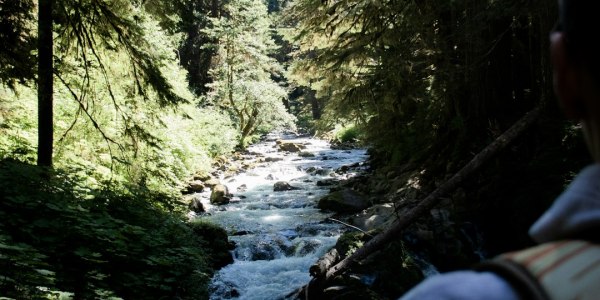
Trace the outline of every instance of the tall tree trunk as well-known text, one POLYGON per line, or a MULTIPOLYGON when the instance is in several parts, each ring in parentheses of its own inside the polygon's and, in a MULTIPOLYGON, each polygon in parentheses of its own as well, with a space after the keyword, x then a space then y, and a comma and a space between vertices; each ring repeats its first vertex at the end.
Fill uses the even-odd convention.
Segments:
POLYGON ((39 0, 38 15, 38 74, 38 155, 37 162, 39 166, 52 166, 53 141, 53 47, 52 26, 53 22, 52 17, 53 0, 39 0))
MULTIPOLYGON (((316 98, 316 93, 312 88, 308 88, 304 90, 305 94, 305 98, 307 98, 310 102, 312 112, 312 116, 314 120, 320 120, 322 115, 322 108, 320 103, 317 97, 316 98)), ((311 81, 311 85, 312 87, 312 83, 311 81)))

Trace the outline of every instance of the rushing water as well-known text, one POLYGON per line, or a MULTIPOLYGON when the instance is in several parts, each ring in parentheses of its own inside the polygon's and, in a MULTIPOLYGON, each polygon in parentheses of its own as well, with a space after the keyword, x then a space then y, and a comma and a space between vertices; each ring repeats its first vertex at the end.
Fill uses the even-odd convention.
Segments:
MULTIPOLYGON (((252 153, 258 153, 270 162, 260 163, 255 167, 230 178, 220 178, 234 196, 232 203, 219 207, 211 206, 208 201, 208 193, 204 193, 203 203, 210 215, 204 217, 222 226, 234 236, 229 237, 237 244, 233 251, 234 263, 223 268, 214 277, 211 284, 211 299, 280 299, 310 281, 308 270, 311 265, 334 245, 343 229, 339 224, 325 221, 330 214, 322 212, 315 207, 319 199, 328 193, 330 186, 317 186, 318 180, 344 179, 355 175, 362 168, 353 168, 348 173, 334 172, 344 166, 356 165, 366 160, 366 151, 361 149, 349 150, 332 150, 327 142, 309 138, 294 138, 293 142, 307 145, 303 152, 311 152, 315 157, 301 157, 296 153, 279 152, 276 147, 275 138, 271 137, 264 142, 251 146, 248 150, 252 153), (278 181, 286 181, 298 190, 273 192, 273 184, 278 181)), ((246 158, 250 161, 257 161, 258 157, 250 155, 246 158)), ((292 137, 282 137, 287 140, 292 137)))

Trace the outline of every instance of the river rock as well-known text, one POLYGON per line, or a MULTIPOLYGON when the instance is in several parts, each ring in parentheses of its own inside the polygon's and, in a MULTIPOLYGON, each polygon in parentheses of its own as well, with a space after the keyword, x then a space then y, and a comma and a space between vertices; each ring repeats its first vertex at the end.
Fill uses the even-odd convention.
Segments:
POLYGON ((299 143, 281 141, 281 142, 277 144, 280 151, 293 152, 299 152, 307 147, 299 143))
POLYGON ((198 180, 204 182, 212 178, 210 174, 206 174, 206 173, 204 174, 195 174, 193 177, 194 180, 198 180))
POLYGON ((274 184, 273 191, 277 192, 278 191, 298 190, 300 188, 292 186, 288 183, 283 181, 279 181, 274 184))
POLYGON ((199 197, 191 197, 190 201, 188 205, 188 208, 192 211, 196 213, 204 213, 205 211, 205 209, 199 197))
POLYGON ((246 184, 243 184, 239 186, 238 185, 237 190, 239 192, 243 192, 247 191, 248 188, 246 184))
POLYGON ((264 162, 274 162, 281 161, 284 159, 280 157, 265 157, 264 160, 264 162))
POLYGON ((303 151, 298 153, 298 156, 307 158, 308 157, 315 157, 315 155, 313 153, 305 151, 303 151))
POLYGON ((239 247, 234 250, 235 257, 245 260, 255 261, 260 260, 271 260, 294 254, 295 248, 293 244, 288 240, 282 237, 272 237, 266 236, 253 243, 249 244, 244 247, 239 247))
POLYGON ((387 203, 383 204, 375 205, 347 219, 349 223, 366 231, 369 231, 380 227, 384 224, 391 220, 395 215, 395 206, 391 203, 387 203))
POLYGON ((344 213, 355 213, 363 210, 368 207, 368 203, 364 195, 351 189, 346 188, 338 191, 333 192, 319 200, 318 207, 324 210, 330 210, 335 212, 344 213))
POLYGON ((336 173, 341 174, 347 173, 350 169, 350 166, 346 165, 345 165, 343 166, 342 166, 336 170, 336 173))
POLYGON ((321 169, 317 169, 314 173, 316 174, 314 175, 327 176, 329 175, 333 172, 329 169, 325 168, 321 169))
POLYGON ((214 178, 210 178, 210 179, 204 182, 204 183, 207 187, 212 188, 217 185, 220 185, 221 183, 218 179, 214 178))
POLYGON ((226 186, 221 184, 216 184, 212 189, 211 195, 210 197, 210 201, 212 204, 221 205, 229 203, 230 199, 228 196, 228 190, 226 186))
POLYGON ((305 256, 316 251, 322 244, 321 240, 315 239, 312 239, 308 240, 302 240, 297 244, 295 246, 295 256, 305 256))
POLYGON ((203 192, 203 191, 205 187, 202 181, 198 180, 191 181, 193 182, 188 183, 187 191, 191 192, 192 193, 198 193, 203 192))

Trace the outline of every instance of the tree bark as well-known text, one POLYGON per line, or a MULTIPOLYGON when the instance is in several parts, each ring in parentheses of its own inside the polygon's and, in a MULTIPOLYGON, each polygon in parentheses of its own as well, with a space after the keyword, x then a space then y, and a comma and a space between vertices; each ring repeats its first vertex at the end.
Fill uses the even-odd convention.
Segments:
POLYGON ((322 115, 322 108, 320 103, 316 96, 316 95, 315 91, 309 88, 305 90, 306 94, 306 96, 310 101, 311 106, 312 116, 314 120, 320 120, 322 115))
POLYGON ((316 277, 320 277, 324 276, 329 269, 336 263, 338 262, 340 257, 337 250, 333 248, 322 257, 314 264, 309 268, 309 272, 311 276, 316 277))
POLYGON ((452 191, 469 176, 479 169, 482 165, 516 138, 536 121, 542 108, 541 104, 535 108, 524 116, 505 132, 478 154, 466 165, 451 178, 426 197, 413 209, 403 214, 386 230, 376 236, 368 242, 362 247, 356 250, 352 255, 347 257, 328 270, 326 274, 322 279, 327 281, 342 273, 357 262, 380 249, 393 239, 397 237, 402 231, 426 212, 432 209, 439 202, 440 197, 452 191))
POLYGON ((39 0, 38 15, 38 112, 38 151, 37 164, 41 166, 52 167, 53 140, 53 44, 53 34, 52 27, 53 23, 52 16, 53 0, 39 0))

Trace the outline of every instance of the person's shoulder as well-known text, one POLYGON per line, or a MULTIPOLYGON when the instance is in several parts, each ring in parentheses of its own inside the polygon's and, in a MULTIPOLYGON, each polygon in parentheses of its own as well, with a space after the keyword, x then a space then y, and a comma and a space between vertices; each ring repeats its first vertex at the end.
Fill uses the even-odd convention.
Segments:
POLYGON ((461 271, 457 271, 430 277, 411 290, 399 299, 404 300, 477 300, 481 299, 490 300, 518 300, 519 298, 516 293, 506 281, 499 276, 491 272, 461 271))

